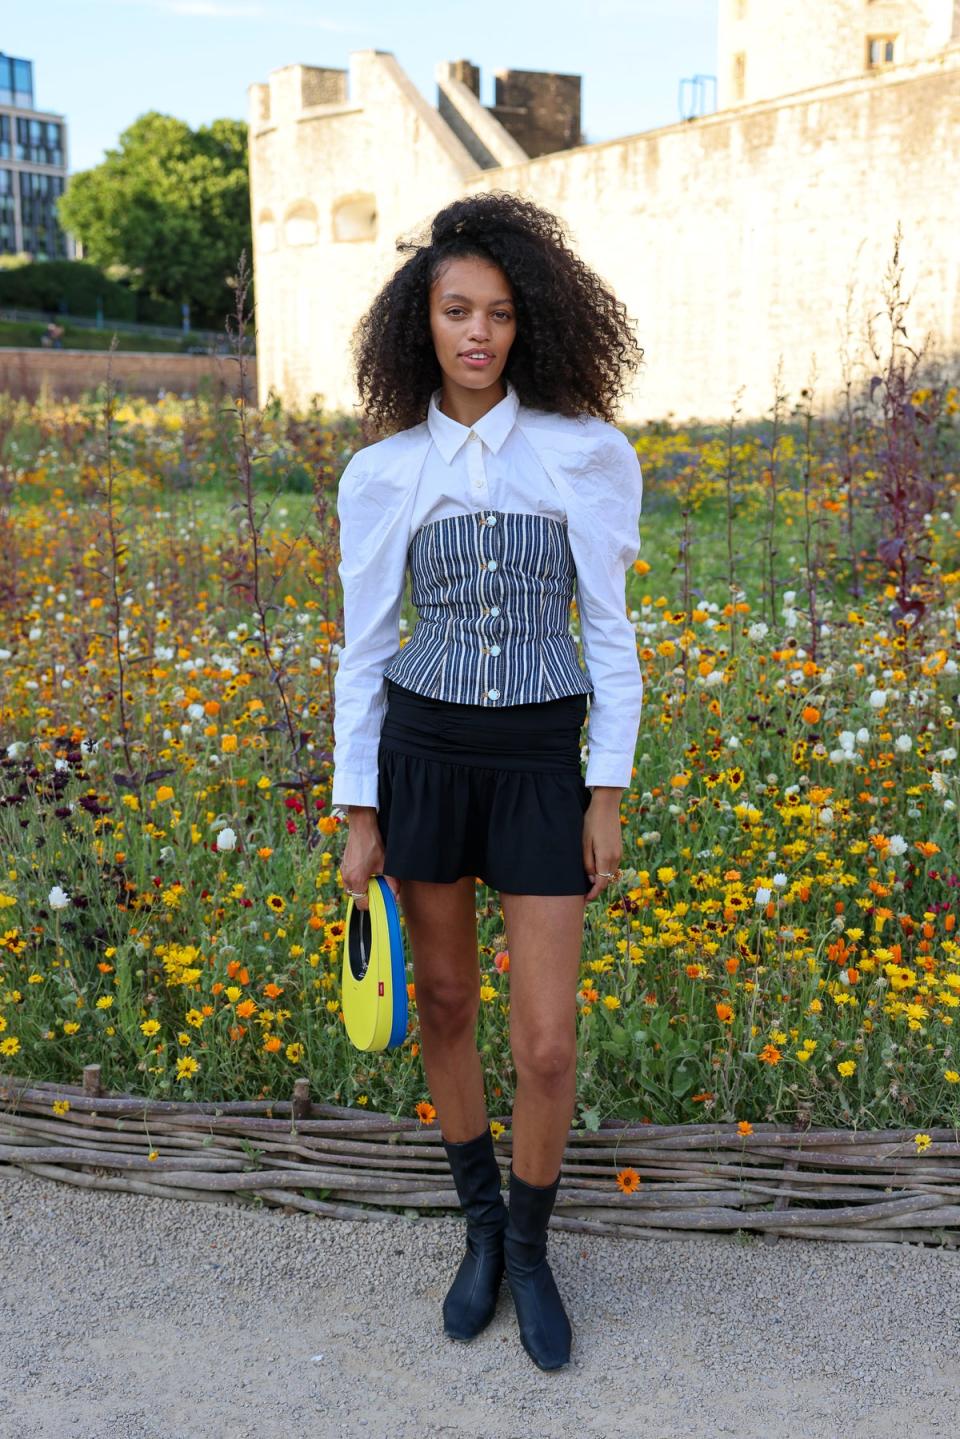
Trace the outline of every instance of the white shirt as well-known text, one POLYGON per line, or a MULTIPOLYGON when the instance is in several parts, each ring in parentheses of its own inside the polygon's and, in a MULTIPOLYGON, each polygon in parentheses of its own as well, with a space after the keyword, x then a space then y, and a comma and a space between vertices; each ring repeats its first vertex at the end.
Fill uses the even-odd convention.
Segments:
POLYGON ((335 688, 333 806, 377 806, 379 740, 386 703, 385 669, 396 654, 409 544, 421 524, 450 515, 487 509, 543 514, 565 522, 577 573, 577 605, 584 658, 595 688, 588 715, 586 784, 629 788, 643 697, 635 630, 625 611, 625 573, 639 552, 638 523, 642 500, 642 475, 634 447, 616 427, 593 416, 568 417, 522 406, 509 379, 506 396, 470 428, 439 411, 440 389, 432 396, 425 421, 356 452, 344 471, 338 492, 345 644, 340 653, 335 688))

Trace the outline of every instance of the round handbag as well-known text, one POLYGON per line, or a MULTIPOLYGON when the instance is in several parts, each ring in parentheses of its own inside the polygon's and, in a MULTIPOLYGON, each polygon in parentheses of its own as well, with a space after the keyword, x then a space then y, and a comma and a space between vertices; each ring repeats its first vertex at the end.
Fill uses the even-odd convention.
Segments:
POLYGON ((406 1035, 408 1012, 405 957, 398 905, 391 888, 381 875, 370 878, 367 894, 369 909, 356 908, 352 896, 348 899, 343 950, 341 989, 342 1005, 347 1034, 353 1046, 364 1051, 377 1051, 401 1045, 406 1035))

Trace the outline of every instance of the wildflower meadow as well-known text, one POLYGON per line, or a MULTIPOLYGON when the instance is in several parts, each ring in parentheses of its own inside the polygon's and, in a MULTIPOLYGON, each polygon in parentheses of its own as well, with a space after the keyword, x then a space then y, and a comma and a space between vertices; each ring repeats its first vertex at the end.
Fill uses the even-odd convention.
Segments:
MULTIPOLYGON (((623 880, 589 907, 579 989, 579 1124, 593 1129, 604 1119, 790 1121, 869 1128, 960 1123, 958 778, 960 567, 960 385, 946 364, 908 348, 895 276, 877 335, 852 366, 844 403, 825 413, 812 383, 793 397, 773 375, 769 413, 747 423, 734 399, 727 424, 626 426, 644 469, 643 550, 627 581, 646 690, 632 786, 623 799, 623 880)), ((362 434, 356 421, 315 408, 301 415, 244 400, 242 338, 235 347, 236 399, 126 399, 107 388, 78 402, 0 400, 0 1071, 34 1080, 78 1081, 84 1064, 98 1063, 111 1090, 196 1100, 287 1097, 299 1075, 326 1101, 433 1119, 420 1061, 414 984, 406 1042, 383 1055, 358 1055, 346 1038, 338 988, 346 902, 337 874, 346 828, 330 808, 333 684, 342 631, 335 487, 362 434)), ((492 1114, 507 1115, 514 1089, 507 1031, 511 966, 497 896, 478 883, 480 1039, 492 1114)))

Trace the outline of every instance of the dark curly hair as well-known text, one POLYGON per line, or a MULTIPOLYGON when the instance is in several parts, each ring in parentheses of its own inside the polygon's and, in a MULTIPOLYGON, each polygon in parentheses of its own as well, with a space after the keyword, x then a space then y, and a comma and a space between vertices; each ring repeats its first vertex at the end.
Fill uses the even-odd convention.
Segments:
POLYGON ((423 422, 431 395, 443 382, 430 328, 430 289, 444 263, 453 258, 482 258, 496 263, 509 279, 515 300, 517 329, 504 369, 523 405, 569 416, 587 413, 612 422, 626 386, 624 377, 639 365, 643 355, 623 304, 567 244, 565 226, 557 216, 512 192, 492 191, 457 199, 439 212, 419 239, 397 241, 397 250, 410 255, 383 286, 353 332, 353 353, 357 384, 368 426, 382 436, 423 422))

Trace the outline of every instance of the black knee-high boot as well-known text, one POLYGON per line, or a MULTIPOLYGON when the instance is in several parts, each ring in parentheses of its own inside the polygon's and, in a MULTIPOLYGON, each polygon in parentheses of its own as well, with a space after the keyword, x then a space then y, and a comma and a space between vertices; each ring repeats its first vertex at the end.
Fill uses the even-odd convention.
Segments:
POLYGON ((503 1237, 508 1217, 501 1190, 501 1180, 489 1127, 476 1138, 462 1143, 443 1141, 462 1208, 467 1216, 466 1251, 443 1304, 444 1331, 450 1338, 469 1341, 488 1324, 494 1313, 504 1268, 503 1237))
POLYGON ((572 1330, 546 1256, 548 1224, 560 1182, 560 1176, 549 1186, 532 1186, 518 1177, 511 1167, 509 1185, 509 1221, 504 1237, 504 1252, 507 1281, 514 1299, 522 1345, 533 1361, 543 1370, 559 1369, 570 1360, 572 1330))

